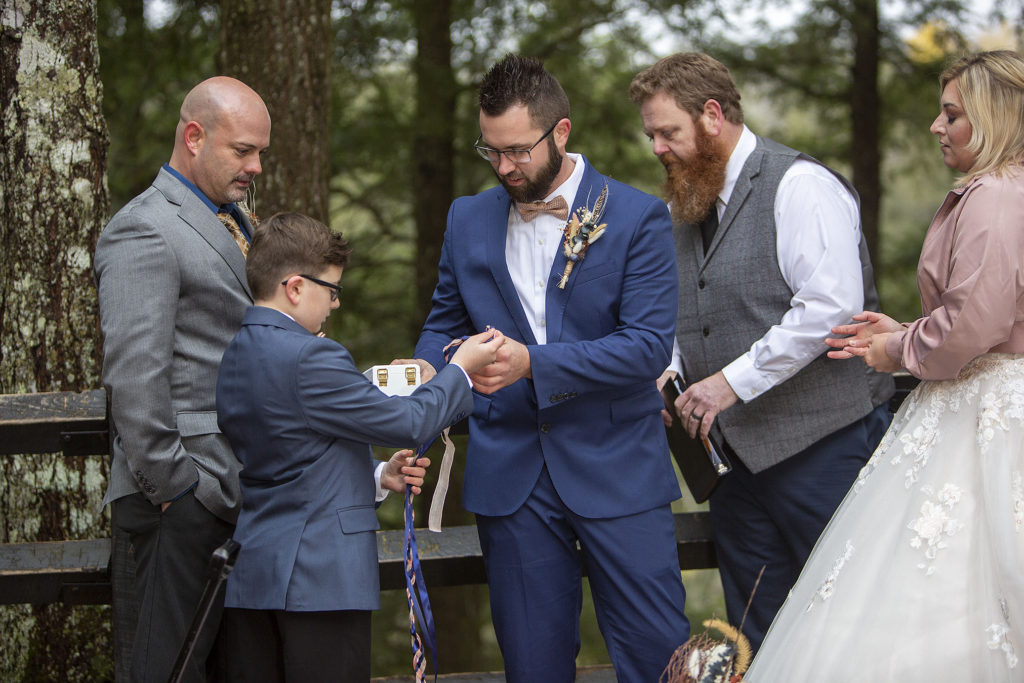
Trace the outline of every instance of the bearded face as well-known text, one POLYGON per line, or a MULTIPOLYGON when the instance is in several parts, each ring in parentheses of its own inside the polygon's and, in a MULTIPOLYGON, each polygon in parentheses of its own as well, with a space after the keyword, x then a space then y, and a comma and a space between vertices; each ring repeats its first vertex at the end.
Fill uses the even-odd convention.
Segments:
MULTIPOLYGON (((530 175, 519 166, 515 166, 512 171, 504 175, 499 174, 495 167, 495 173, 499 181, 506 190, 514 202, 530 202, 542 200, 551 192, 553 182, 560 172, 563 159, 555 144, 548 138, 545 142, 548 151, 546 163, 530 175), (525 184, 513 186, 508 183, 509 179, 513 180, 526 179, 525 184)), ((539 156, 534 149, 533 158, 539 156)))
POLYGON ((709 136, 699 124, 693 128, 696 153, 690 159, 683 159, 670 151, 663 152, 658 158, 666 168, 667 178, 663 188, 670 205, 673 220, 678 223, 698 223, 704 219, 724 186, 728 156, 720 151, 716 138, 709 136))

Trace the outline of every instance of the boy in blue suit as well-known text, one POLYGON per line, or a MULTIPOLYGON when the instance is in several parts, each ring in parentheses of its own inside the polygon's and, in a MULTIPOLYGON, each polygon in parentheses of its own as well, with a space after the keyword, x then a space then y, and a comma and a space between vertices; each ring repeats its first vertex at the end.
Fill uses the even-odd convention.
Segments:
POLYGON ((409 397, 388 397, 359 372, 346 348, 317 334, 331 311, 338 307, 339 282, 350 252, 346 241, 317 220, 298 214, 278 214, 265 221, 255 233, 245 270, 255 301, 223 356, 217 387, 218 422, 242 465, 240 480, 243 503, 234 538, 242 545, 235 567, 227 583, 222 637, 231 681, 369 681, 370 672, 370 611, 379 608, 376 506, 390 490, 402 492, 409 483, 418 494, 429 459, 409 463, 411 451, 397 451, 387 463, 373 460, 369 444, 396 446, 422 444, 473 409, 468 375, 494 360, 503 335, 490 331, 470 338, 457 349, 451 363, 409 397))

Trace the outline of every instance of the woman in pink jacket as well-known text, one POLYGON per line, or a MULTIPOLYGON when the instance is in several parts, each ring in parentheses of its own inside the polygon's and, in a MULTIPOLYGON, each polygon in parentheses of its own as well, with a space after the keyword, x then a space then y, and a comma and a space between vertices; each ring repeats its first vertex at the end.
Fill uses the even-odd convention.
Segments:
POLYGON ((878 371, 906 370, 923 381, 904 403, 880 445, 823 534, 745 678, 749 681, 1024 681, 1024 529, 1024 58, 1013 51, 994 51, 964 57, 941 74, 941 111, 930 128, 939 141, 945 164, 963 174, 938 210, 924 241, 917 273, 924 317, 903 325, 882 314, 864 312, 832 332, 849 337, 828 340, 833 359, 859 358, 878 371))

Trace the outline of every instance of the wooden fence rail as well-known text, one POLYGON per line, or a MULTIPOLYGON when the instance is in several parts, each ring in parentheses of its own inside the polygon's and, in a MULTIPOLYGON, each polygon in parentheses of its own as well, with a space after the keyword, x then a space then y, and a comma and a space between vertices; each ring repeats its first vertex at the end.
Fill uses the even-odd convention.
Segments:
MULTIPOLYGON (((134 609, 130 595, 133 572, 126 538, 122 534, 112 538, 0 544, 0 604, 113 604, 115 677, 120 680, 124 677, 131 634, 134 630, 134 609), (114 598, 114 585, 120 597, 114 598)), ((0 395, 0 457, 59 452, 68 457, 109 454, 109 433, 105 392, 99 389, 77 393, 70 392, 0 395)), ((487 583, 475 526, 455 526, 436 534, 422 529, 417 537, 425 580, 428 586, 455 586, 487 583)), ((717 567, 708 512, 675 514, 675 536, 682 569, 701 569, 717 567)), ((403 533, 399 531, 379 531, 377 535, 381 588, 404 589, 403 533)), ((897 392, 890 405, 895 411, 918 380, 905 374, 897 376, 897 392)), ((590 683, 604 683, 615 679, 609 667, 595 667, 593 671, 581 670, 578 680, 590 683)), ((450 683, 502 681, 501 673, 443 676, 450 683)), ((385 683, 406 679, 378 679, 377 683, 385 683)))
MULTIPOLYGON (((0 544, 0 604, 42 604, 60 602, 71 604, 102 604, 111 602, 111 538, 99 539, 0 544)), ((0 457, 15 457, 22 454, 61 452, 66 456, 104 455, 109 452, 109 433, 106 414, 106 398, 103 389, 77 393, 72 392, 0 395, 0 457)), ((479 543, 474 526, 455 526, 436 534, 423 529, 418 534, 418 542, 425 579, 428 586, 480 585, 486 581, 479 543)), ((677 544, 681 565, 686 569, 711 568, 717 566, 707 513, 678 513, 675 518, 677 544)), ((404 589, 403 558, 403 536, 401 531, 380 531, 377 536, 381 585, 383 589, 404 589)))

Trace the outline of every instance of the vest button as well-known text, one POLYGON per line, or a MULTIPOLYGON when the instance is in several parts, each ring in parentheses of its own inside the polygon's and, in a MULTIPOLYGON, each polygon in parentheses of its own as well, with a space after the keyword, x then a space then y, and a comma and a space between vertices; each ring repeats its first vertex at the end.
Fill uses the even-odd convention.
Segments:
POLYGON ((703 290, 705 287, 705 282, 702 278, 700 281, 699 279, 698 285, 699 289, 703 290))
POLYGON ((710 333, 709 327, 705 326, 702 330, 702 333, 704 337, 708 337, 710 333))
POLYGON ((545 423, 540 426, 541 431, 545 434, 549 433, 551 429, 550 425, 547 423, 545 423))

